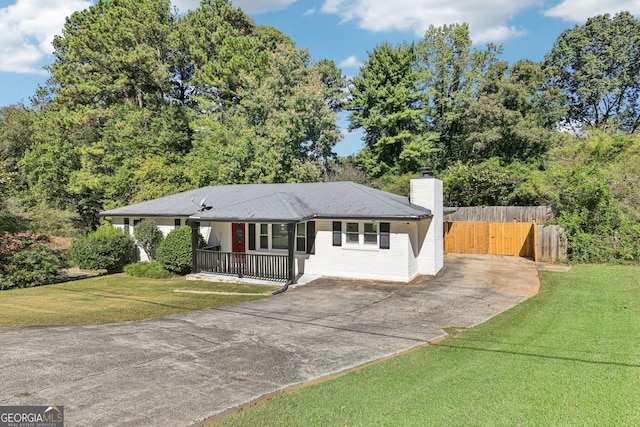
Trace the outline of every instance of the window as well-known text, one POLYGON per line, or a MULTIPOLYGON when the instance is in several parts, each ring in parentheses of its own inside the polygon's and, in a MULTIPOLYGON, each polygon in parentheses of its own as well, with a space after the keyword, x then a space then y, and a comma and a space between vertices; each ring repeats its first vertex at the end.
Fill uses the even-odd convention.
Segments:
MULTIPOLYGON (((351 245, 359 245, 372 247, 377 246, 381 249, 389 249, 390 245, 390 223, 386 222, 348 222, 344 224, 346 225, 344 242, 351 245)), ((334 246, 340 246, 341 230, 342 224, 339 222, 333 222, 333 240, 334 246)))
POLYGON ((346 226, 346 243, 351 243, 358 244, 359 242, 359 224, 357 223, 347 223, 346 226))
POLYGON ((268 224, 260 224, 260 248, 263 249, 269 249, 268 224))
POLYGON ((364 244, 378 245, 376 244, 378 243, 377 236, 378 238, 377 229, 377 224, 373 223, 365 223, 364 226, 364 244))
MULTIPOLYGON (((257 235, 259 239, 259 249, 264 250, 287 250, 289 247, 289 231, 290 224, 282 223, 264 224, 258 224, 257 235)), ((295 240, 294 247, 297 252, 305 252, 308 250, 307 245, 310 243, 307 239, 307 231, 308 223, 296 223, 295 232, 295 240)))
POLYGON ((287 228, 287 224, 272 224, 272 249, 288 249, 288 241, 287 228))
POLYGON ((124 230, 125 234, 129 235, 130 233, 130 225, 129 218, 124 218, 124 230))
POLYGON ((300 252, 305 252, 306 250, 306 227, 305 223, 298 223, 296 226, 296 250, 300 252))
POLYGON ((181 225, 181 219, 174 219, 174 224, 175 228, 179 228, 181 225))

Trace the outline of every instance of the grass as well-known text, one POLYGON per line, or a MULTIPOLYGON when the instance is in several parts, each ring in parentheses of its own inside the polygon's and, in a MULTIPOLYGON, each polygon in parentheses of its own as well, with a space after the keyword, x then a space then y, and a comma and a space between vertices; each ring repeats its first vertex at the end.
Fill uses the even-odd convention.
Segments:
POLYGON ((282 394, 218 421, 213 425, 254 426, 288 425, 311 426, 579 426, 595 425, 604 426, 640 425, 640 268, 617 266, 580 266, 567 273, 541 272, 542 285, 539 295, 487 322, 469 330, 451 329, 455 334, 447 340, 350 373, 341 377, 282 394))
POLYGON ((168 279, 149 279, 132 277, 125 274, 116 274, 107 276, 33 288, 0 291, 0 326, 31 326, 133 321, 199 310, 262 298, 261 296, 243 295, 245 296, 178 293, 172 291, 179 289, 248 293, 268 292, 278 287, 209 282, 201 281, 188 281, 183 277, 168 279))

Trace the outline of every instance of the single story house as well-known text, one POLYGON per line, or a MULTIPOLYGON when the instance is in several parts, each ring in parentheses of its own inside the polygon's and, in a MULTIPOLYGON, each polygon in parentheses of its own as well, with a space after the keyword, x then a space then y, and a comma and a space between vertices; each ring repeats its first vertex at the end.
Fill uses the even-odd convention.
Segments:
POLYGON ((165 235, 176 226, 191 225, 194 239, 199 231, 208 246, 203 249, 193 247, 194 273, 224 274, 281 280, 295 283, 296 278, 304 274, 405 282, 419 275, 435 275, 443 266, 443 207, 442 182, 426 173, 423 177, 411 180, 411 194, 409 198, 389 193, 351 182, 255 184, 211 186, 101 212, 100 216, 110 218, 112 225, 130 234, 136 222, 146 219, 154 220, 165 235))

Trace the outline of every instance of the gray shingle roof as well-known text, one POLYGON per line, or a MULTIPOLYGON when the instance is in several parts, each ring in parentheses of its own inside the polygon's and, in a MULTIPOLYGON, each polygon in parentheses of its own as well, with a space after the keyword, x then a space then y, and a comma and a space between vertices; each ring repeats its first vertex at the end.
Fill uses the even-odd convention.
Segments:
POLYGON ((351 182, 328 182, 322 183, 249 184, 214 186, 206 187, 140 203, 102 212, 100 216, 138 216, 142 217, 161 216, 190 216, 195 219, 217 221, 278 222, 298 221, 315 218, 413 220, 431 216, 430 210, 409 203, 408 198, 389 193, 351 182), (206 197, 206 209, 201 209, 197 204, 206 197))

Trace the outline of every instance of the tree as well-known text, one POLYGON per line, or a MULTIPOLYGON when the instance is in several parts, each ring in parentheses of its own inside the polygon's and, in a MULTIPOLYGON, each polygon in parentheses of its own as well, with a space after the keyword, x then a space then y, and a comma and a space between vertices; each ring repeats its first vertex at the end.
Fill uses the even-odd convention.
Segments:
POLYGON ((589 18, 584 25, 565 30, 556 41, 551 51, 545 58, 544 67, 549 76, 547 87, 558 89, 565 99, 566 107, 560 125, 575 127, 577 131, 594 128, 612 132, 634 133, 640 125, 640 54, 640 23, 628 12, 621 12, 612 17, 608 14, 589 18))
POLYGON ((33 123, 36 113, 23 105, 19 104, 0 108, 0 161, 3 161, 9 170, 14 170, 17 164, 32 143, 33 123))
POLYGON ((542 74, 539 64, 522 60, 510 68, 506 62, 500 61, 491 64, 479 87, 477 96, 469 102, 464 111, 464 124, 462 129, 467 161, 481 162, 490 158, 499 158, 504 165, 516 161, 534 163, 540 161, 557 139, 557 133, 546 126, 546 120, 539 104, 541 96, 539 89, 542 82, 542 74))
POLYGON ((0 180, 21 183, 22 199, 30 206, 46 206, 77 212, 80 226, 86 231, 96 228, 95 213, 103 209, 152 198, 200 185, 237 182, 319 181, 327 172, 339 134, 336 124, 345 79, 330 60, 313 64, 307 51, 296 47, 291 39, 274 28, 257 26, 242 10, 233 7, 230 0, 203 0, 198 8, 182 16, 173 13, 169 0, 99 0, 92 6, 67 18, 61 35, 54 38, 54 57, 47 86, 39 89, 35 109, 7 108, 0 112, 0 162, 4 162, 0 180))
POLYGON ((436 156, 432 156, 433 166, 442 169, 458 160, 466 161, 468 153, 464 143, 465 109, 476 96, 484 75, 496 59, 502 48, 490 44, 483 50, 471 49, 472 41, 469 35, 468 24, 453 24, 440 27, 430 26, 423 39, 416 46, 417 64, 420 74, 420 85, 423 92, 427 120, 431 131, 438 134, 436 145, 438 151, 436 156))
POLYGON ((242 10, 233 7, 229 0, 202 0, 198 8, 189 12, 179 20, 172 38, 174 51, 179 54, 175 58, 180 58, 180 62, 172 67, 176 76, 176 85, 183 98, 189 93, 189 99, 200 104, 200 110, 208 113, 225 111, 238 102, 237 92, 243 85, 243 73, 262 68, 264 61, 264 53, 258 37, 254 36, 255 24, 242 10))
POLYGON ((529 204, 530 200, 523 200, 519 198, 518 189, 519 185, 527 179, 527 174, 519 170, 518 164, 503 167, 498 158, 492 158, 477 164, 465 164, 459 161, 448 168, 443 177, 446 197, 445 206, 495 206, 524 205, 529 204))
POLYGON ((371 169, 365 168, 372 177, 377 178, 393 169, 401 173, 418 166, 414 164, 407 167, 401 167, 401 161, 408 156, 419 159, 427 154, 431 148, 429 138, 425 138, 425 113, 418 87, 418 75, 415 68, 416 56, 414 44, 404 44, 394 47, 385 42, 369 53, 369 58, 362 67, 359 75, 352 79, 350 90, 351 99, 346 106, 349 111, 349 130, 362 128, 365 132, 363 139, 367 148, 375 163, 371 169))
POLYGON ((71 144, 55 135, 47 142, 40 142, 32 145, 26 152, 20 163, 20 168, 26 179, 29 190, 27 196, 31 203, 36 204, 42 202, 48 202, 54 207, 64 209, 73 206, 67 185, 72 171, 77 169, 77 157, 71 144))
MULTIPOLYGON (((308 52, 297 48, 290 41, 270 46, 266 53, 267 60, 265 68, 244 74, 243 84, 238 87, 237 95, 238 103, 229 111, 219 112, 212 106, 209 113, 199 115, 193 125, 198 129, 193 151, 186 162, 193 171, 187 173, 202 176, 197 179, 198 185, 216 183, 318 181, 327 169, 328 160, 333 156, 332 149, 338 139, 335 114, 325 101, 325 90, 320 73, 310 63, 308 52)), ((201 103, 201 106, 215 104, 215 98, 210 98, 210 104, 201 103)), ((269 32, 269 40, 274 40, 273 32, 269 32)))
POLYGON ((117 103, 124 103, 141 108, 150 103, 162 103, 171 92, 168 63, 169 51, 168 38, 174 18, 170 13, 170 0, 99 0, 96 4, 84 10, 74 13, 66 19, 62 35, 54 38, 53 42, 55 61, 49 68, 52 76, 50 84, 54 86, 56 102, 68 105, 107 106, 117 103))
POLYGON ((324 59, 317 62, 315 66, 319 73, 322 81, 324 83, 325 101, 332 111, 337 112, 341 111, 343 109, 348 97, 348 84, 346 78, 332 60, 324 59))

